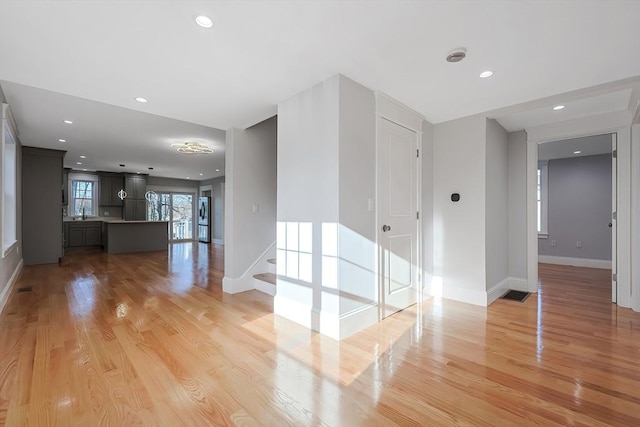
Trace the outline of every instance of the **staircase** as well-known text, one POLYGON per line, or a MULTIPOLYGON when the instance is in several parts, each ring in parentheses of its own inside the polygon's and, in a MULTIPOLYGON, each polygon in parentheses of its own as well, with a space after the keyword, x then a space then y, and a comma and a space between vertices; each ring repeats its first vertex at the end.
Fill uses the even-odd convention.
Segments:
POLYGON ((255 289, 273 296, 276 294, 276 278, 275 271, 276 259, 268 259, 269 267, 270 271, 254 275, 255 289))

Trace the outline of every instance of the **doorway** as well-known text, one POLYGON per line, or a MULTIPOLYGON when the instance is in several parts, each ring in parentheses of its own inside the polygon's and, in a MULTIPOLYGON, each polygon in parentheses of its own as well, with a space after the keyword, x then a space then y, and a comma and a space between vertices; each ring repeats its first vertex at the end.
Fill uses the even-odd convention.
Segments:
MULTIPOLYGON (((603 134, 592 136, 554 141, 538 145, 538 189, 537 193, 538 229, 538 256, 541 263, 603 269, 615 272, 615 222, 614 218, 616 182, 615 177, 615 159, 611 156, 615 145, 615 134, 603 134)), ((612 282, 613 303, 615 301, 615 282, 612 282)))
POLYGON ((193 216, 194 210, 193 206, 194 200, 194 194, 186 193, 172 193, 162 192, 157 194, 157 200, 154 202, 149 202, 147 209, 147 219, 151 221, 169 221, 169 242, 189 241, 193 240, 193 216))

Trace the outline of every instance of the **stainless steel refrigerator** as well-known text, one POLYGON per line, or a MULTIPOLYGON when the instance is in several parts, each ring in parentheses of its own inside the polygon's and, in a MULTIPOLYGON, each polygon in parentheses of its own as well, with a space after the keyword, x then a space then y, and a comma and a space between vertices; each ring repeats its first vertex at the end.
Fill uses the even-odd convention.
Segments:
POLYGON ((200 242, 204 242, 208 243, 211 242, 211 228, 212 224, 211 219, 211 213, 210 209, 211 205, 211 197, 199 197, 198 202, 198 239, 200 242))

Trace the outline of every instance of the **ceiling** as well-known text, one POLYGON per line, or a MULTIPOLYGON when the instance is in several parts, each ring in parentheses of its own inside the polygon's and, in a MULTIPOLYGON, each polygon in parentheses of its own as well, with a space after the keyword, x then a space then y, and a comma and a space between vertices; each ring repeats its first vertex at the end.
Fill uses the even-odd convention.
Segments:
POLYGON ((555 141, 541 144, 538 145, 538 159, 542 161, 564 158, 588 156, 594 155, 607 154, 611 154, 611 146, 612 138, 610 134, 592 136, 555 141), (579 150, 581 153, 574 153, 579 150))
MULTIPOLYGON (((85 102, 108 108, 121 107, 119 118, 129 115, 132 134, 122 151, 96 151, 108 165, 119 161, 114 152, 141 167, 150 162, 176 164, 175 157, 137 158, 132 147, 148 156, 161 135, 145 136, 134 129, 137 119, 150 114, 179 121, 186 135, 186 122, 215 129, 246 128, 276 114, 278 103, 339 72, 374 90, 379 90, 413 108, 434 123, 513 106, 577 90, 640 76, 640 2, 615 0, 568 2, 528 1, 313 1, 130 1, 126 2, 1 0, 0 5, 0 80, 18 120, 28 144, 40 145, 58 138, 58 104, 83 108, 68 112, 82 114, 85 102), (36 92, 50 95, 50 111, 43 122, 35 114, 36 92), (457 47, 467 48, 467 59, 455 64, 445 62, 446 53, 457 47), (194 24, 196 14, 207 14, 215 23, 209 30, 194 24), (495 76, 480 80, 479 73, 490 68, 495 76), (148 103, 137 103, 134 97, 147 97, 148 103)), ((546 105, 537 105, 547 113, 531 111, 513 118, 502 116, 499 121, 511 131, 554 119, 546 105)), ((622 91, 593 101, 591 105, 576 105, 584 113, 619 107, 634 96, 622 91)), ((83 135, 85 146, 97 150, 108 141, 97 142, 97 133, 83 135)), ((166 173, 182 178, 197 171, 188 164, 166 173)), ((568 106, 563 112, 565 118, 579 113, 568 106)), ((182 137, 178 131, 165 135, 165 139, 182 137)), ((101 119, 97 116, 86 119, 97 124, 101 119)), ((72 148, 69 155, 80 153, 72 148)))

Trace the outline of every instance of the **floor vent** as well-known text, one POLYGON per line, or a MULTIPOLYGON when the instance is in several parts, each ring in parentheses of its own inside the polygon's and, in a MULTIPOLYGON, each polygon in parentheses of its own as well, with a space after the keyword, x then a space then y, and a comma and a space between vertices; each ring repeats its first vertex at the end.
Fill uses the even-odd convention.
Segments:
POLYGON ((17 293, 27 292, 31 292, 32 291, 32 287, 30 286, 28 287, 22 287, 17 289, 17 293))
POLYGON ((521 302, 525 302, 525 300, 529 297, 530 293, 529 292, 525 292, 519 291, 511 290, 501 297, 503 299, 521 302))

